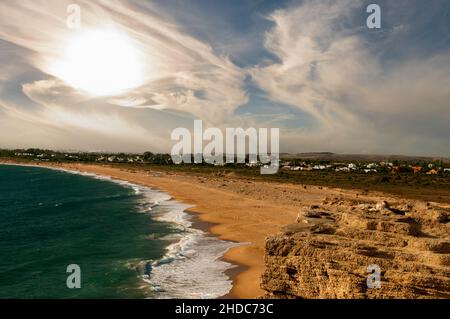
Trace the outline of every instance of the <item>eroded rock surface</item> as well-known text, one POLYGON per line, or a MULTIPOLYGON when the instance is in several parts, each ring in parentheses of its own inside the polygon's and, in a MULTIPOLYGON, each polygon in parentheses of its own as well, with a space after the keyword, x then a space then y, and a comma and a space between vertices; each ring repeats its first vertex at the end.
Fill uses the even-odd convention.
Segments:
POLYGON ((265 298, 450 298, 450 236, 449 209, 435 204, 416 202, 400 202, 390 206, 386 201, 368 202, 336 198, 330 199, 326 198, 321 205, 313 205, 302 210, 295 223, 285 226, 283 233, 267 238, 265 259, 266 270, 262 277, 261 287, 266 291, 265 298), (371 265, 378 265, 381 270, 381 288, 368 288, 367 279, 370 274, 367 269, 371 265))

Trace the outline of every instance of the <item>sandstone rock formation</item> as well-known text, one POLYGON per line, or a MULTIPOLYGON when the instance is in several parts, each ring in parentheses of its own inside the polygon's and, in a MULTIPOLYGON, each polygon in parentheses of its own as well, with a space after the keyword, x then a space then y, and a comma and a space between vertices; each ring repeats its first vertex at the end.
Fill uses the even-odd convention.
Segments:
POLYGON ((325 199, 322 204, 304 209, 294 224, 286 226, 283 232, 267 239, 265 260, 266 270, 262 277, 261 287, 266 291, 265 298, 450 298, 450 236, 449 209, 434 204, 417 202, 401 202, 390 205, 385 202, 359 202, 355 200, 335 198, 325 199), (380 266, 381 274, 381 288, 368 288, 367 281, 372 268, 368 271, 370 265, 380 266))

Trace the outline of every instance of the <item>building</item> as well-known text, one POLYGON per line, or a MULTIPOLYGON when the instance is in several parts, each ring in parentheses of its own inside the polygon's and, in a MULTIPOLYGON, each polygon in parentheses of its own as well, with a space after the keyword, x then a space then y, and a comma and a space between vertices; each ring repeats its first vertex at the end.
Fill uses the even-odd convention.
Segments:
POLYGON ((421 172, 423 168, 420 166, 419 166, 415 165, 417 166, 412 166, 413 173, 416 174, 421 172))
POLYGON ((408 167, 402 166, 393 166, 391 172, 394 173, 407 173, 411 171, 412 170, 408 167))

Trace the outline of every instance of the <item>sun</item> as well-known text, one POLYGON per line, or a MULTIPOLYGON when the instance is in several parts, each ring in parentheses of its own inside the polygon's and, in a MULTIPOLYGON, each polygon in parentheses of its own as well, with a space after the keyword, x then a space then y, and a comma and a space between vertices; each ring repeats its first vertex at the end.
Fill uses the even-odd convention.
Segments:
POLYGON ((88 31, 81 31, 66 43, 62 59, 54 64, 52 68, 55 75, 71 86, 95 96, 106 96, 117 95, 129 90, 137 87, 143 84, 143 69, 139 52, 134 46, 132 41, 127 35, 114 30, 92 30, 88 31))

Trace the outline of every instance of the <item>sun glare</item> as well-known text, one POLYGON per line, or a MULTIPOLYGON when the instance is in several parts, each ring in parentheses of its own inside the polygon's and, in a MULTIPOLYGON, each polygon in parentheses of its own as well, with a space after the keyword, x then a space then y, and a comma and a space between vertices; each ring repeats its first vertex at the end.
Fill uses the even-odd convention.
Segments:
POLYGON ((94 31, 89 31, 83 32, 70 39, 65 49, 63 59, 53 66, 53 73, 74 88, 85 91, 92 95, 99 96, 117 95, 127 90, 132 89, 141 85, 143 81, 143 72, 138 50, 134 47, 130 38, 124 34, 114 31, 94 31))

